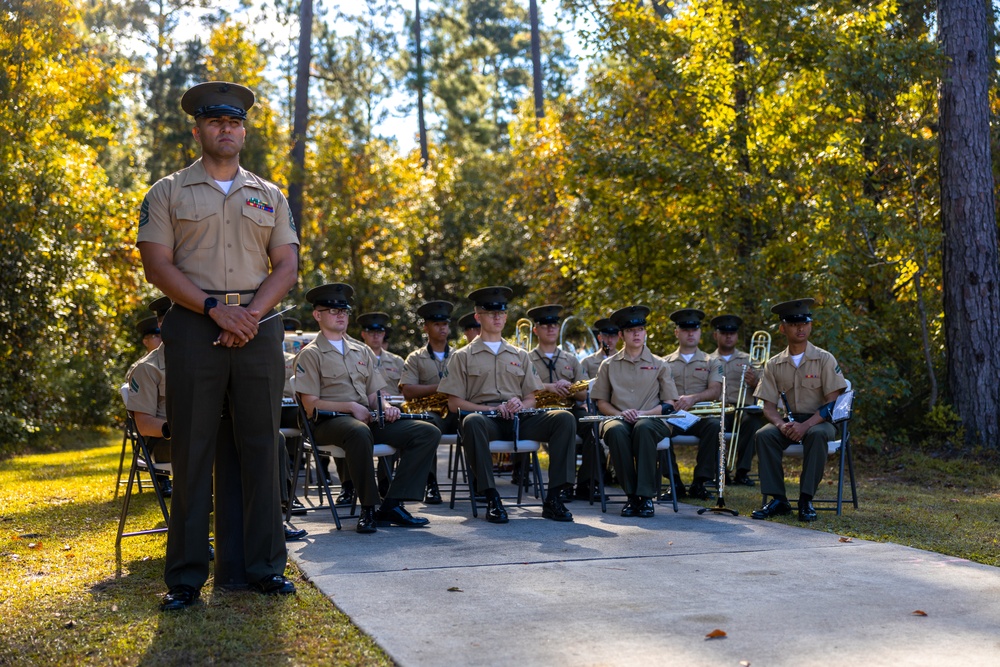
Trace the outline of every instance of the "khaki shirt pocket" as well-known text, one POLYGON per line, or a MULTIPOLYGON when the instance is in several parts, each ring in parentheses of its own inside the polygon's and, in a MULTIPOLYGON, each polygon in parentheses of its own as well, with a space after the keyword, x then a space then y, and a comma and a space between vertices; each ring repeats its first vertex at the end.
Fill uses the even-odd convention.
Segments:
POLYGON ((822 378, 817 375, 812 377, 803 377, 801 381, 801 385, 803 388, 815 391, 820 391, 822 388, 822 378))
POLYGON ((177 223, 177 246, 186 249, 207 249, 215 247, 218 242, 218 232, 217 225, 212 224, 218 221, 218 212, 192 205, 176 208, 175 215, 177 223))
POLYGON ((693 369, 690 374, 694 387, 689 393, 697 393, 705 390, 709 383, 710 368, 708 366, 704 366, 693 369))
POLYGON ((243 245, 245 249, 258 252, 267 253, 270 237, 275 225, 275 214, 246 204, 242 208, 243 223, 241 227, 243 239, 243 245))

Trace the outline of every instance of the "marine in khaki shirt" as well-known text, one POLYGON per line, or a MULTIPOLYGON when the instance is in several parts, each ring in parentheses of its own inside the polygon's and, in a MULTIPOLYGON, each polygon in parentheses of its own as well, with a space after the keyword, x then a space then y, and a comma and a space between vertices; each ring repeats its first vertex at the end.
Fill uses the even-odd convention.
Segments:
POLYGON ((602 423, 600 434, 609 447, 618 477, 628 500, 620 512, 623 517, 649 518, 654 515, 653 497, 659 492, 660 476, 657 466, 657 443, 671 435, 673 429, 665 419, 636 419, 641 415, 668 415, 679 397, 668 366, 662 359, 652 354, 646 346, 646 322, 651 309, 641 305, 632 305, 617 311, 610 317, 623 333, 624 348, 600 365, 598 375, 591 388, 591 397, 601 414, 622 418, 602 423))
POLYGON ((376 362, 375 367, 382 376, 386 384, 386 393, 397 397, 400 392, 399 383, 405 361, 401 357, 390 352, 385 347, 385 340, 391 329, 388 314, 379 312, 361 314, 358 318, 358 323, 361 328, 362 339, 372 351, 376 362))
POLYGON ((798 507, 799 521, 814 521, 817 517, 811 502, 822 480, 827 454, 827 443, 835 438, 835 427, 819 415, 819 407, 836 399, 848 385, 834 356, 808 342, 812 329, 812 306, 815 300, 808 298, 778 304, 770 310, 782 320, 779 329, 788 341, 788 347, 767 362, 754 396, 764 401, 764 418, 769 423, 757 432, 755 440, 758 455, 762 494, 773 499, 751 515, 754 519, 765 519, 791 512, 791 506, 787 499, 781 460, 784 449, 793 443, 802 442, 803 460, 798 507), (790 414, 787 422, 777 410, 785 407, 785 397, 790 414))
POLYGON ((439 430, 428 422, 401 420, 399 409, 378 398, 378 392, 387 386, 376 366, 375 356, 369 347, 345 336, 351 310, 352 287, 341 282, 314 287, 305 296, 314 306, 313 315, 319 325, 320 333, 312 343, 301 350, 296 361, 295 388, 307 413, 314 421, 313 436, 318 447, 333 445, 344 449, 347 466, 361 506, 357 528, 358 533, 373 533, 379 527, 393 526, 418 527, 426 525, 429 520, 412 516, 402 505, 403 500, 422 500, 424 486, 440 437, 439 430), (378 510, 374 508, 379 499, 373 462, 375 442, 391 445, 399 454, 396 470, 378 510), (385 426, 373 421, 372 409, 384 410, 385 426))
MULTIPOLYGON (((129 368, 126 375, 127 392, 126 397, 126 409, 132 413, 136 429, 144 438, 150 448, 153 460, 157 463, 170 462, 170 441, 163 437, 163 428, 166 423, 166 373, 158 317, 149 317, 138 323, 136 327, 147 350, 147 354, 142 357, 129 368)), ((156 474, 156 480, 164 497, 172 496, 172 485, 168 474, 156 474)))
POLYGON ((592 354, 584 358, 581 362, 584 374, 587 379, 596 378, 599 367, 604 360, 615 354, 621 336, 618 327, 608 318, 603 318, 595 321, 594 328, 597 334, 599 349, 592 354))
MULTIPOLYGON (((672 312, 670 317, 675 323, 674 333, 678 340, 678 349, 665 357, 680 395, 675 407, 679 410, 688 410, 699 402, 720 400, 723 372, 721 361, 710 360, 707 354, 698 348, 701 337, 701 323, 705 316, 701 310, 686 308, 672 312)), ((710 495, 704 485, 718 475, 719 434, 722 426, 718 417, 702 416, 700 420, 685 431, 683 435, 693 435, 699 438, 697 458, 692 482, 686 493, 698 499, 709 499, 710 495)), ((684 497, 686 491, 679 482, 677 488, 678 497, 684 497)), ((679 470, 674 469, 675 479, 679 480, 679 470)))
POLYGON ((572 521, 572 517, 559 498, 559 490, 572 480, 575 464, 575 420, 569 411, 559 410, 523 416, 517 413, 535 406, 535 394, 542 386, 528 358, 528 353, 503 341, 502 332, 506 319, 506 306, 513 293, 508 287, 483 287, 467 297, 476 305, 476 317, 481 325, 481 334, 473 342, 452 354, 445 376, 437 389, 449 395, 449 409, 455 412, 462 410, 496 412, 496 417, 470 413, 461 420, 462 446, 477 488, 487 499, 486 520, 493 523, 507 523, 508 516, 495 485, 489 444, 490 440, 511 440, 514 436, 514 418, 519 420, 519 437, 548 443, 550 458, 548 491, 543 504, 543 517, 558 521, 572 521))

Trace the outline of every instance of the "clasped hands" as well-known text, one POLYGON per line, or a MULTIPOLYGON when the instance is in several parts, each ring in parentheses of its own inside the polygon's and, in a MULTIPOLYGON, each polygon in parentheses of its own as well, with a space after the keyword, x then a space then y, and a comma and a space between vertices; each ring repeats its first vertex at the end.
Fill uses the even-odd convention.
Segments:
POLYGON ((257 334, 261 311, 256 308, 220 304, 208 312, 210 316, 222 330, 213 345, 219 345, 229 348, 235 347, 240 348, 246 345, 257 334))

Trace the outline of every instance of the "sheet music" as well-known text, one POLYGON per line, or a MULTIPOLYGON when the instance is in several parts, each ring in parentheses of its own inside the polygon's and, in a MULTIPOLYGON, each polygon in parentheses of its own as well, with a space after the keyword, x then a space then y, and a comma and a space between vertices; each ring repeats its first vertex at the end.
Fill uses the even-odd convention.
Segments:
POLYGON ((673 413, 667 417, 668 421, 673 425, 677 427, 681 430, 687 430, 699 421, 700 417, 683 410, 680 410, 673 413))

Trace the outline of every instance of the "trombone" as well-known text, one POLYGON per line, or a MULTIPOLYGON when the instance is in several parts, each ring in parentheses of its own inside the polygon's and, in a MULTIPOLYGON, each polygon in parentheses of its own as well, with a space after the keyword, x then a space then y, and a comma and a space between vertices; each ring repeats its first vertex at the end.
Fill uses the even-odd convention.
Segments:
POLYGON ((519 318, 516 323, 513 340, 511 341, 513 346, 529 351, 533 348, 533 322, 527 318, 519 318))
MULTIPOLYGON (((771 351, 771 336, 769 332, 762 330, 758 330, 752 335, 749 353, 749 366, 756 372, 760 371, 769 359, 771 351)), ((728 455, 727 468, 732 471, 736 465, 737 449, 742 422, 742 414, 735 417, 728 455)), ((735 405, 736 411, 741 412, 746 405, 748 398, 748 386, 746 382, 746 365, 744 365, 735 405)))

